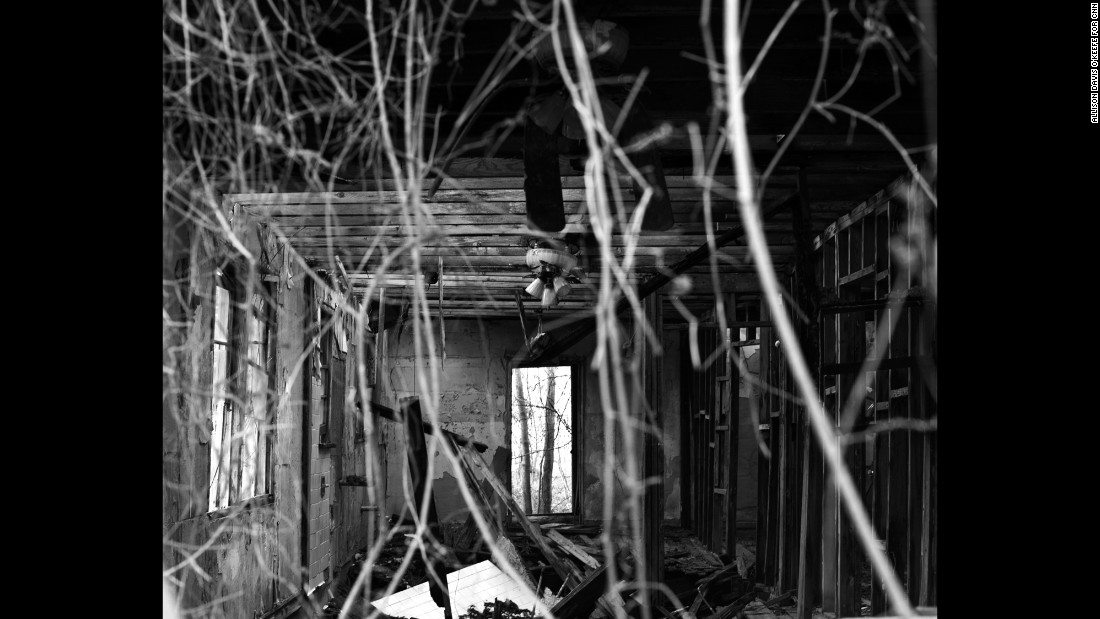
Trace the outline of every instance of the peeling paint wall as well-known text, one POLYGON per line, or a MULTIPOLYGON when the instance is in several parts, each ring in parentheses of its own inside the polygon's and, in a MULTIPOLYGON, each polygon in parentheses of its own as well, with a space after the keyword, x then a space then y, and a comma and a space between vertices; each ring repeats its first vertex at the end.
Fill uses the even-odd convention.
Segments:
MULTIPOLYGON (((518 321, 446 320, 446 356, 440 377, 440 403, 437 420, 430 418, 429 406, 421 405, 425 420, 489 446, 482 456, 487 463, 504 462, 498 455, 498 451, 509 452, 507 424, 508 406, 509 362, 523 346, 523 334, 518 321)), ((428 397, 417 388, 417 370, 426 371, 426 364, 422 360, 418 369, 414 351, 414 339, 410 324, 398 336, 396 327, 387 331, 389 351, 384 370, 384 380, 394 406, 405 396, 420 396, 423 403, 428 397)), ((387 515, 399 514, 405 502, 406 453, 403 425, 383 420, 381 427, 386 450, 387 474, 385 511, 387 515)), ((458 493, 456 476, 461 475, 437 449, 434 454, 432 476, 438 514, 442 522, 463 521, 467 516, 465 505, 458 493)), ((507 483, 507 470, 496 470, 496 474, 507 483)), ((436 343, 439 347, 438 323, 434 323, 436 343)), ((433 440, 427 436, 430 449, 433 440)))

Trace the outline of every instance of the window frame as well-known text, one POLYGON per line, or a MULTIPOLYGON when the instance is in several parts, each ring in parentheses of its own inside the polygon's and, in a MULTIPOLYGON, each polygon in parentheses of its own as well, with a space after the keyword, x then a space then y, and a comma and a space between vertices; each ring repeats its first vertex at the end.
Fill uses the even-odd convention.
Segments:
POLYGON ((227 511, 272 503, 274 490, 272 454, 275 440, 274 408, 274 365, 275 313, 269 284, 256 279, 256 290, 249 292, 246 281, 241 281, 233 264, 215 270, 212 285, 213 310, 211 318, 211 387, 209 461, 206 512, 212 518, 223 517, 227 511), (219 327, 218 303, 219 289, 225 291, 228 307, 223 341, 218 339, 219 327), (224 365, 219 376, 217 358, 219 346, 225 346, 224 365), (243 436, 247 424, 255 424, 255 441, 250 445, 251 436, 243 436), (257 400, 255 390, 262 390, 263 396, 259 404, 260 414, 252 407, 257 400), (251 449, 251 467, 243 464, 245 449, 251 449), (249 488, 245 488, 245 469, 251 470, 249 488), (228 471, 220 468, 228 462, 228 471))
MULTIPOLYGON (((513 374, 515 370, 524 368, 557 367, 570 367, 570 421, 573 446, 571 452, 571 512, 523 514, 527 518, 533 518, 543 521, 583 522, 583 498, 581 494, 582 487, 579 481, 583 473, 584 433, 579 425, 583 422, 584 370, 586 366, 584 357, 562 356, 553 362, 522 360, 509 362, 507 366, 507 400, 506 444, 510 452, 512 445, 512 413, 514 406, 514 388, 513 374)), ((510 458, 506 486, 511 495, 515 500, 514 490, 511 486, 512 474, 510 458)))

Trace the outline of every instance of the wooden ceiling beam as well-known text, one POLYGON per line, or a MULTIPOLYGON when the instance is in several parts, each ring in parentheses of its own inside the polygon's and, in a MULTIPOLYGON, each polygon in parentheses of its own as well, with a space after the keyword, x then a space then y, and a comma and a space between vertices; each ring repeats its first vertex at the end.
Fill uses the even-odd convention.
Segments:
MULTIPOLYGON (((488 245, 499 244, 516 244, 516 238, 542 238, 550 235, 544 232, 527 228, 525 217, 516 216, 495 224, 489 222, 500 220, 503 216, 484 216, 483 223, 474 220, 470 225, 454 224, 442 224, 431 229, 446 232, 448 240, 461 245, 474 244, 479 241, 488 245), (492 240, 501 234, 507 237, 496 241, 492 240)), ((342 239, 356 236, 370 242, 375 236, 394 237, 405 237, 424 236, 424 230, 398 225, 343 225, 331 226, 319 225, 303 226, 287 225, 279 221, 278 226, 295 245, 299 239, 321 239, 325 238, 342 239)), ((680 244, 680 240, 694 242, 698 246, 699 237, 705 237, 708 227, 702 223, 676 223, 671 229, 660 234, 644 232, 636 237, 639 245, 680 244)), ((570 234, 581 235, 592 232, 586 216, 573 216, 579 221, 569 224, 561 231, 552 234, 552 238, 562 238, 570 234)), ((720 234, 731 229, 734 224, 725 217, 710 228, 713 233, 720 234)), ((790 227, 772 223, 765 226, 765 232, 789 231, 790 227)), ((626 245, 626 237, 620 233, 612 236, 613 245, 626 245)))
MULTIPOLYGON (((278 227, 286 236, 324 236, 327 228, 333 234, 359 234, 344 229, 370 228, 363 234, 376 233, 397 234, 407 237, 406 228, 394 215, 344 215, 328 217, 322 215, 267 217, 266 222, 278 227)), ((509 233, 539 235, 526 227, 527 218, 524 214, 498 214, 477 213, 458 215, 433 215, 434 224, 449 231, 474 226, 488 234, 509 233)), ((849 211, 861 200, 814 201, 814 214, 829 219, 829 223, 836 218, 832 213, 849 211)), ((582 234, 591 230, 587 213, 573 213, 566 216, 566 228, 554 234, 555 238, 570 233, 582 234)), ((693 211, 683 212, 685 221, 675 224, 672 230, 692 233, 705 230, 701 214, 695 217, 693 211)), ((717 229, 729 222, 738 222, 740 215, 714 207, 714 219, 717 229)), ((776 215, 777 221, 782 219, 783 215, 776 215)), ((643 236, 651 232, 642 231, 643 236)))
MULTIPOLYGON (((472 227, 443 228, 448 233, 444 236, 425 237, 421 248, 468 248, 473 249, 495 247, 528 250, 530 239, 543 237, 525 229, 519 231, 503 227, 480 234, 472 227)), ((339 234, 311 236, 307 235, 288 236, 293 246, 300 250, 307 247, 360 248, 365 249, 375 245, 381 248, 395 249, 410 238, 417 237, 416 230, 380 231, 373 234, 354 234, 351 229, 339 234)), ((701 232, 670 235, 612 235, 609 247, 622 248, 633 245, 647 252, 660 248, 672 251, 682 250, 686 247, 692 249, 707 241, 707 234, 701 232)), ((724 223, 713 230, 712 236, 716 237, 735 228, 736 224, 724 223)), ((594 246, 584 250, 583 255, 597 256, 598 248, 594 246)), ((772 232, 786 232, 790 230, 772 224, 772 232)))

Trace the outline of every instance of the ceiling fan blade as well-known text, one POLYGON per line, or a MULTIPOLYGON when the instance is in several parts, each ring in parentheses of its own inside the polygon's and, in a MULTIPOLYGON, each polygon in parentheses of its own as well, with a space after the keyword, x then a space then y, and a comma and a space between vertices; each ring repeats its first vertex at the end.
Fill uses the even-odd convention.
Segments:
MULTIPOLYGON (((659 152, 656 144, 651 144, 645 148, 629 155, 632 163, 641 173, 654 192, 643 217, 642 229, 648 231, 666 231, 674 227, 674 219, 669 194, 664 175, 659 152)), ((653 125, 639 102, 635 102, 624 121, 619 138, 621 144, 628 145, 636 138, 653 129, 653 125)), ((634 181, 633 186, 636 200, 641 200, 644 192, 642 186, 634 181)))
POLYGON ((560 92, 555 92, 533 99, 527 107, 527 117, 548 133, 555 134, 561 124, 565 110, 565 96, 560 92))
POLYGON ((524 186, 528 224, 543 231, 554 232, 561 231, 566 224, 561 187, 561 181, 557 147, 557 136, 547 132, 527 115, 524 130, 524 167, 525 173, 524 186))
MULTIPOLYGON (((634 164, 641 171, 647 182, 654 189, 642 221, 642 229, 649 231, 666 231, 672 228, 675 223, 668 190, 663 172, 660 157, 655 147, 638 153, 631 157, 634 164)), ((636 199, 640 201, 644 192, 640 184, 635 182, 633 186, 636 199)))

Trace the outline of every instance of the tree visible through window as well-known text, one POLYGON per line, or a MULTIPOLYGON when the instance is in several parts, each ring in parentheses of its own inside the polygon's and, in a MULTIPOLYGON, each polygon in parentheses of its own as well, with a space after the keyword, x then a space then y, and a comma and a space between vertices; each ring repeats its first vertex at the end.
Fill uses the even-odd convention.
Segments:
POLYGON ((573 447, 572 382, 571 367, 565 366, 515 368, 512 373, 513 396, 511 412, 512 494, 526 514, 548 514, 571 513, 573 509, 573 447))

